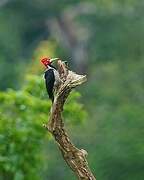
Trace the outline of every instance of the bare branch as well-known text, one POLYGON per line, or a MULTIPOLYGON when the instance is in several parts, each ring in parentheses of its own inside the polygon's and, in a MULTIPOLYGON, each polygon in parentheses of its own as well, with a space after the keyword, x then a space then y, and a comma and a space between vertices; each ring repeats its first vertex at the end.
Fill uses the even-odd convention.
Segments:
POLYGON ((62 114, 64 104, 68 96, 72 89, 86 81, 86 76, 81 75, 77 75, 77 74, 73 72, 68 70, 66 66, 63 62, 59 60, 58 63, 58 69, 62 82, 55 96, 54 102, 51 109, 50 116, 48 123, 45 126, 51 133, 55 139, 61 152, 64 159, 69 166, 74 172, 77 176, 79 180, 96 180, 96 179, 90 170, 88 166, 88 163, 86 159, 87 153, 85 150, 81 149, 81 150, 74 146, 74 145, 71 141, 64 127, 64 123, 62 119, 61 112, 62 114))

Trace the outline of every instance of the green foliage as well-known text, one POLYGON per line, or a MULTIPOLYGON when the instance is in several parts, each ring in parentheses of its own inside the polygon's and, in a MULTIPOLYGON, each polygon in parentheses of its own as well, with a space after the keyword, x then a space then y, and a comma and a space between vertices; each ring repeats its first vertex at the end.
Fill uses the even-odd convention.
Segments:
MULTIPOLYGON (((61 15, 64 10, 72 6, 76 6, 81 2, 78 0, 72 0, 67 2, 62 0, 60 4, 58 0, 54 0, 53 2, 45 0, 41 1, 33 0, 30 2, 16 0, 14 1, 9 1, 8 6, 1 7, 0 18, 1 27, 0 32, 0 70, 1 74, 0 79, 0 89, 4 89, 12 87, 18 87, 20 78, 18 75, 24 73, 24 69, 22 67, 31 57, 35 49, 40 42, 45 39, 54 39, 49 33, 49 28, 45 25, 47 21, 53 20, 61 15), (27 13, 24 12, 27 8, 27 13), (6 67, 8 71, 5 71, 6 67)), ((78 23, 83 26, 89 29, 91 39, 87 43, 89 54, 91 61, 95 63, 95 60, 102 62, 118 59, 125 61, 127 59, 138 59, 143 57, 143 48, 144 44, 142 39, 144 30, 143 19, 143 1, 125 0, 127 1, 115 0, 93 0, 95 1, 84 0, 88 3, 91 3, 96 10, 90 14, 85 13, 76 17, 78 23)), ((55 48, 62 58, 70 55, 68 50, 62 51, 62 45, 55 39, 55 43, 59 48, 55 48)), ((47 51, 47 55, 51 55, 51 51, 47 51)))
POLYGON ((0 102, 2 105, 0 110, 1 112, 1 123, 0 127, 1 143, 1 147, 0 151, 1 157, 0 167, 1 171, 4 175, 8 175, 12 178, 16 179, 15 178, 21 171, 21 175, 27 179, 36 178, 36 171, 40 162, 41 158, 40 148, 42 144, 44 136, 45 136, 44 131, 42 128, 42 123, 47 117, 45 113, 47 112, 43 110, 44 104, 40 100, 35 98, 31 96, 25 92, 20 91, 16 92, 11 90, 10 92, 0 94, 0 102))
MULTIPOLYGON (((92 115, 92 122, 89 127, 94 135, 92 139, 88 138, 90 144, 88 147, 91 153, 90 163, 91 163, 94 170, 95 174, 97 174, 97 178, 105 180, 110 179, 114 180, 117 179, 121 180, 124 179, 143 179, 144 175, 142 168, 144 154, 143 147, 143 121, 144 117, 143 113, 144 105, 144 80, 143 78, 144 74, 143 70, 144 66, 144 61, 141 60, 136 62, 134 61, 128 62, 130 61, 124 62, 126 63, 116 61, 103 64, 99 64, 92 73, 93 74, 91 80, 87 83, 87 87, 83 88, 83 95, 88 97, 90 105, 89 109, 92 115), (92 94, 89 94, 90 88, 93 88, 92 94), (95 145, 92 143, 95 142, 95 145), (94 128, 94 124, 96 125, 94 128)), ((87 136, 91 137, 91 133, 87 134, 87 136)))
MULTIPOLYGON (((18 180, 27 179, 40 179, 40 167, 42 168, 46 162, 44 161, 45 159, 43 151, 44 145, 48 139, 47 133, 42 126, 42 124, 47 122, 48 116, 48 112, 50 111, 51 103, 48 99, 45 90, 44 82, 41 77, 34 75, 29 75, 26 82, 21 90, 16 91, 11 89, 6 92, 0 92, 0 117, 1 121, 0 126, 0 175, 4 180, 5 178, 18 180)), ((76 101, 79 95, 77 92, 72 92, 70 99, 66 106, 66 112, 64 115, 68 121, 71 121, 71 123, 80 123, 81 118, 85 118, 86 113, 83 109, 81 104, 76 101), (75 115, 70 117, 73 113, 75 115)))
MULTIPOLYGON (((47 97, 42 76, 36 76, 42 72, 42 66, 40 66, 39 59, 42 56, 60 57, 71 61, 69 48, 64 48, 58 39, 51 35, 48 22, 55 23, 55 18, 59 19, 64 12, 69 11, 69 8, 73 6, 74 10, 78 9, 80 4, 84 2, 92 4, 92 11, 86 8, 82 9, 84 13, 74 17, 74 23, 68 22, 70 31, 70 42, 75 44, 76 38, 73 39, 73 30, 79 36, 78 41, 85 38, 85 36, 90 38, 84 44, 88 50, 88 82, 83 86, 81 90, 83 102, 89 111, 90 117, 88 122, 81 123, 87 116, 81 104, 77 103, 80 96, 77 92, 72 93, 67 102, 63 115, 70 128, 71 123, 75 125, 80 124, 72 129, 71 133, 77 145, 88 150, 89 154, 88 158, 91 166, 98 179, 107 180, 125 180, 143 180, 144 175, 143 170, 143 151, 144 147, 143 142, 143 131, 144 77, 143 68, 144 70, 144 43, 143 39, 144 29, 144 2, 132 0, 93 0, 95 1, 86 0, 82 1, 78 0, 61 0, 60 4, 58 0, 39 0, 23 1, 15 0, 9 2, 4 6, 0 5, 0 22, 1 26, 0 31, 0 89, 4 90, 11 87, 18 88, 20 83, 22 87, 20 91, 9 90, 0 94, 0 175, 5 179, 57 179, 61 180, 68 179, 73 179, 73 175, 68 170, 60 158, 60 155, 51 142, 46 146, 45 141, 48 137, 42 127, 42 125, 47 119, 47 115, 50 108, 51 104, 47 97), (42 177, 38 177, 38 166, 45 167, 44 172, 42 177), (44 149, 47 160, 47 165, 43 166, 44 162, 44 157, 42 149, 44 149), (36 75, 28 75, 24 85, 22 79, 26 78, 24 74, 32 74, 36 75), (26 177, 22 176, 26 173, 26 177), (29 67, 28 60, 30 61, 29 67)), ((71 15, 70 11, 67 15, 71 15)))
POLYGON ((87 115, 86 111, 83 110, 84 108, 82 104, 77 103, 77 100, 81 97, 80 93, 76 92, 72 92, 69 97, 65 107, 64 106, 64 111, 63 116, 64 114, 64 119, 66 119, 70 124, 71 122, 76 125, 83 123, 86 119, 87 115))

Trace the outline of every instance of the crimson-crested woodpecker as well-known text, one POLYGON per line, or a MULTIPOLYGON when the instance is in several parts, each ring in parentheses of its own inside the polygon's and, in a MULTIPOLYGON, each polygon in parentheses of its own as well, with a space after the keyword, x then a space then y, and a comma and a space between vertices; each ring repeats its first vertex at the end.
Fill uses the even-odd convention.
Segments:
POLYGON ((46 70, 44 75, 46 87, 49 98, 53 101, 52 102, 54 101, 54 92, 59 85, 61 81, 59 75, 58 71, 57 70, 52 64, 53 61, 58 60, 58 58, 51 59, 46 57, 47 58, 42 58, 41 60, 42 64, 46 67, 46 70))

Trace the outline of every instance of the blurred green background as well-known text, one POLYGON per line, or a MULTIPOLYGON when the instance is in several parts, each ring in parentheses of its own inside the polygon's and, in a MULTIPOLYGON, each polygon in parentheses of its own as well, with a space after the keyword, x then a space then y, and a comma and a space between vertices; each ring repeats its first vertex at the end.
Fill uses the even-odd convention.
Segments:
POLYGON ((64 114, 67 129, 73 141, 80 148, 84 148, 89 152, 88 161, 91 168, 98 180, 144 180, 144 113, 144 38, 144 1, 124 0, 82 0, 60 0, 33 0, 29 1, 19 0, 1 0, 0 3, 0 180, 67 180, 73 180, 77 179, 64 162, 58 149, 51 136, 45 130, 41 125, 47 121, 51 103, 46 94, 43 76, 44 70, 38 59, 43 56, 59 57, 63 60, 68 60, 70 68, 80 74, 87 74, 88 78, 87 82, 72 93, 65 107, 64 114))

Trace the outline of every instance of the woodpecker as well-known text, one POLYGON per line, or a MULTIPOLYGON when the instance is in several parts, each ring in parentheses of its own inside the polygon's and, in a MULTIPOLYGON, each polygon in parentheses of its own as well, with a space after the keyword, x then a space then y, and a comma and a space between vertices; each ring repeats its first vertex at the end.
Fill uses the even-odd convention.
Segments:
POLYGON ((57 70, 52 64, 53 61, 58 60, 58 58, 55 58, 51 59, 47 57, 46 58, 42 58, 41 61, 41 62, 46 68, 46 70, 44 74, 45 82, 48 95, 52 102, 53 104, 54 98, 54 92, 58 87, 59 86, 61 81, 59 75, 58 71, 57 70))

